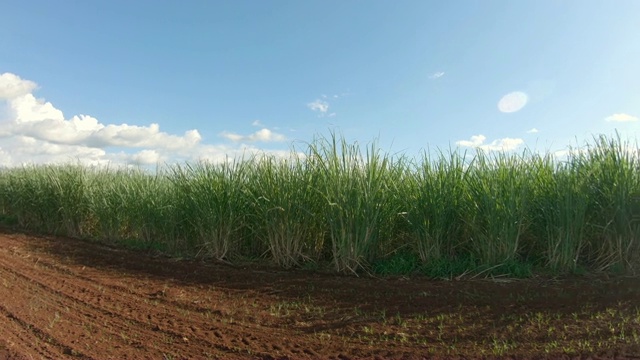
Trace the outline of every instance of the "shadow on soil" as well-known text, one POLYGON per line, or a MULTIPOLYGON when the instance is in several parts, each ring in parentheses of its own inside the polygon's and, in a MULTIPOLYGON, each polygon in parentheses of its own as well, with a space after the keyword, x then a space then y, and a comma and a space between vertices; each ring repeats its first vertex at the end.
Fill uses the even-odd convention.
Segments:
POLYGON ((94 268, 124 276, 158 279, 178 285, 205 285, 236 292, 247 292, 247 296, 272 296, 285 307, 294 304, 304 304, 330 309, 324 313, 322 323, 315 323, 302 331, 313 332, 365 325, 375 322, 423 316, 436 317, 475 311, 482 312, 478 319, 492 319, 491 327, 499 326, 500 319, 510 314, 525 316, 538 313, 567 315, 587 307, 592 311, 599 311, 625 303, 635 303, 640 297, 640 279, 636 277, 593 275, 560 279, 537 278, 523 280, 507 279, 452 281, 436 281, 421 277, 409 278, 382 278, 346 276, 300 270, 286 271, 278 268, 263 266, 239 267, 218 263, 174 259, 116 248, 85 241, 66 238, 31 235, 4 230, 0 233, 13 237, 28 236, 31 250, 47 252, 62 264, 94 268))

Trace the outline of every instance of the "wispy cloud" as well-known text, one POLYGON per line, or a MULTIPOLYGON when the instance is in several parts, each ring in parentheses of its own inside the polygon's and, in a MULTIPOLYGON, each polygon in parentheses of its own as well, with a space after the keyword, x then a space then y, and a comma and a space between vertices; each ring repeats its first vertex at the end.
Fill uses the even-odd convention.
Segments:
POLYGON ((255 127, 264 127, 264 124, 259 120, 254 120, 251 125, 255 127))
POLYGON ((526 132, 530 134, 534 133, 538 133, 540 131, 536 128, 533 128, 529 130, 526 132))
POLYGON ((437 79, 445 75, 445 72, 439 71, 434 73, 429 76, 430 79, 437 79))
POLYGON ((321 115, 326 114, 329 109, 329 104, 327 101, 320 99, 316 99, 316 100, 307 104, 307 107, 312 110, 312 111, 321 113, 321 115))
MULTIPOLYGON (((162 131, 159 124, 153 123, 149 125, 107 124, 89 115, 78 115, 68 118, 51 103, 35 97, 33 93, 38 87, 35 82, 23 79, 13 73, 2 73, 0 77, 0 112, 6 117, 0 124, 0 166, 15 166, 27 163, 55 163, 72 161, 87 164, 154 164, 159 162, 190 161, 201 159, 212 161, 219 161, 248 154, 262 152, 261 149, 246 145, 233 146, 208 144, 202 143, 202 137, 197 129, 188 130, 182 134, 172 134, 162 131)), ((281 141, 283 136, 264 129, 243 138, 247 141, 281 141)))
POLYGON ((276 133, 266 128, 260 130, 248 135, 240 135, 235 133, 223 131, 220 135, 225 138, 234 142, 279 142, 286 141, 286 137, 282 134, 276 133))
POLYGON ((516 149, 523 144, 524 144, 524 140, 519 138, 508 138, 497 139, 491 142, 492 143, 485 144, 486 138, 483 134, 471 136, 470 140, 461 140, 456 142, 456 145, 463 147, 468 147, 481 149, 487 151, 511 151, 516 149))
POLYGON ((635 122, 639 120, 639 118, 638 117, 623 113, 616 113, 605 118, 605 121, 610 122, 635 122))
POLYGON ((318 98, 313 101, 306 104, 307 107, 312 111, 318 113, 318 117, 322 118, 327 117, 334 117, 338 114, 334 111, 330 111, 331 105, 330 101, 333 102, 342 101, 340 100, 353 94, 348 91, 338 94, 321 94, 318 98))
POLYGON ((336 94, 330 95, 322 94, 321 97, 322 99, 326 99, 330 98, 334 99, 338 99, 343 96, 348 95, 345 93, 343 94, 336 94))

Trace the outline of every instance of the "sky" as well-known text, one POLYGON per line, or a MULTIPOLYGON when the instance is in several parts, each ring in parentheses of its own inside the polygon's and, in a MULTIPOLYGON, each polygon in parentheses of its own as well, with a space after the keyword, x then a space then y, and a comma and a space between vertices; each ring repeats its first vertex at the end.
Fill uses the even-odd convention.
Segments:
POLYGON ((636 140, 640 124, 640 0, 439 0, 250 0, 120 0, 98 1, 2 0, 0 8, 0 166, 68 162, 149 165, 202 160, 218 162, 231 157, 263 152, 285 157, 293 147, 301 149, 316 136, 329 136, 333 132, 364 145, 376 140, 382 151, 416 156, 427 149, 476 149, 520 152, 527 148, 545 152, 561 151, 570 145, 579 145, 602 133, 636 140))

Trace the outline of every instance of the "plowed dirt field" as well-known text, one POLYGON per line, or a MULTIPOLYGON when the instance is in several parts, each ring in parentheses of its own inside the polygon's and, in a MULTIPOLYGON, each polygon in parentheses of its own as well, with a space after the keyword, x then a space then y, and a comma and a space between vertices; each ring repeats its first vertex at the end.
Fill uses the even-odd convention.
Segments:
POLYGON ((253 266, 249 268, 152 256, 71 239, 4 233, 0 235, 0 359, 332 359, 391 358, 413 359, 430 358, 640 358, 640 280, 636 277, 616 277, 592 276, 568 279, 512 279, 437 281, 420 278, 360 278, 253 266))

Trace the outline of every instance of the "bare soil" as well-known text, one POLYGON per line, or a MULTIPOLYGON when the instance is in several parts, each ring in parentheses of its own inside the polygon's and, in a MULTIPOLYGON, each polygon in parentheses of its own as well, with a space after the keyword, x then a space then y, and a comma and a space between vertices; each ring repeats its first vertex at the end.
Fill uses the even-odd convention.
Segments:
POLYGON ((554 358, 599 358, 640 359, 640 279, 636 277, 589 276, 560 279, 480 279, 455 281, 437 281, 420 278, 360 278, 305 271, 288 271, 262 266, 245 267, 153 256, 71 239, 0 233, 0 359, 347 359, 498 358, 531 359, 554 358))

